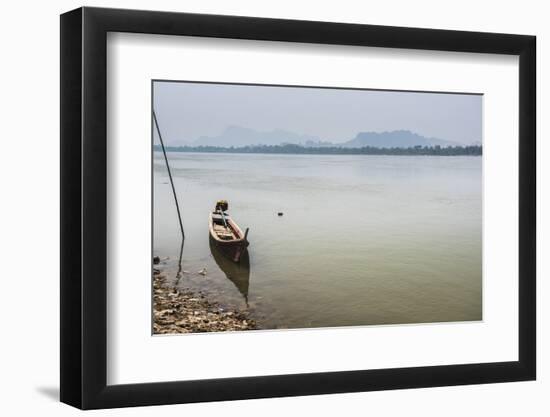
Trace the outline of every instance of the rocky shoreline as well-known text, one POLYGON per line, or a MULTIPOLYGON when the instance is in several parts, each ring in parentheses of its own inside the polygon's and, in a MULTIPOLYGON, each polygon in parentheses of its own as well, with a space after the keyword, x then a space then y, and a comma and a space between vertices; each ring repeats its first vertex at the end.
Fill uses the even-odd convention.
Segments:
POLYGON ((153 281, 154 298, 153 307, 153 334, 173 334, 253 330, 257 329, 256 322, 248 316, 248 312, 225 308, 220 305, 207 299, 201 292, 197 293, 189 289, 184 289, 167 286, 166 278, 162 272, 155 270, 153 281))

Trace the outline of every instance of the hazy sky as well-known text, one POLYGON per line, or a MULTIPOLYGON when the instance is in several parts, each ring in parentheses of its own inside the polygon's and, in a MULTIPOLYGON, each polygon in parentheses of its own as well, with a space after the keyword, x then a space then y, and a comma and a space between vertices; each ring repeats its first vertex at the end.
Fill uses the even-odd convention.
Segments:
POLYGON ((343 142, 354 138, 357 133, 363 131, 375 131, 410 130, 421 135, 468 144, 482 141, 482 95, 470 95, 333 89, 279 87, 171 82, 154 82, 154 107, 166 145, 192 141, 201 136, 217 136, 227 127, 233 125, 264 131, 283 129, 296 133, 316 136, 323 140, 334 142, 343 142))

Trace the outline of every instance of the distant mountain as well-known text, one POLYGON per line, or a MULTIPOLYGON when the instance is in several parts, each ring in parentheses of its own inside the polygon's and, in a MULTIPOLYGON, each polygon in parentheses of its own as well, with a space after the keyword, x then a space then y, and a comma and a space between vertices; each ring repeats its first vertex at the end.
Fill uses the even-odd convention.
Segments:
POLYGON ((194 146, 208 146, 237 147, 259 145, 279 145, 287 143, 292 144, 302 144, 308 142, 318 142, 320 138, 313 136, 296 134, 292 132, 280 129, 276 129, 271 131, 257 131, 253 129, 236 126, 229 126, 220 135, 211 137, 205 136, 200 137, 191 144, 194 146))
POLYGON ((405 148, 417 146, 436 146, 438 145, 442 147, 455 146, 459 146, 462 144, 435 138, 427 138, 407 130, 396 130, 398 131, 383 132, 379 133, 375 132, 361 132, 357 134, 355 138, 340 145, 343 147, 352 148, 358 148, 368 146, 378 148, 405 148))
POLYGON ((352 139, 342 143, 334 143, 320 140, 317 136, 303 135, 280 129, 268 131, 259 131, 249 128, 237 126, 228 126, 219 136, 202 136, 187 145, 197 147, 197 146, 230 147, 258 146, 265 145, 271 146, 289 144, 300 145, 306 147, 334 147, 357 148, 365 147, 384 148, 407 148, 417 146, 439 146, 443 147, 454 146, 462 146, 462 144, 435 138, 428 138, 407 130, 400 130, 384 132, 360 132, 352 139))

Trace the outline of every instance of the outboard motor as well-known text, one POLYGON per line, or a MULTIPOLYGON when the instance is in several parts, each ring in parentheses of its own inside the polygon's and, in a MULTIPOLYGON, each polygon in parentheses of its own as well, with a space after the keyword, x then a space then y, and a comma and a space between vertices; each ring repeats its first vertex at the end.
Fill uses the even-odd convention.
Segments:
POLYGON ((218 200, 216 203, 215 210, 224 212, 228 210, 228 201, 226 200, 218 200))

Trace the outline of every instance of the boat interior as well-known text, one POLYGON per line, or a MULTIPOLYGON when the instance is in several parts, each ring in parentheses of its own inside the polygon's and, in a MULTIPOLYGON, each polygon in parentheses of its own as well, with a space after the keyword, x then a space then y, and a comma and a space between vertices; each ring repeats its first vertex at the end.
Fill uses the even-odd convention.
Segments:
POLYGON ((222 240, 236 240, 240 238, 237 232, 233 228, 229 220, 229 216, 225 214, 225 223, 222 215, 218 212, 214 212, 216 213, 212 213, 213 227, 214 231, 218 237, 222 240))

